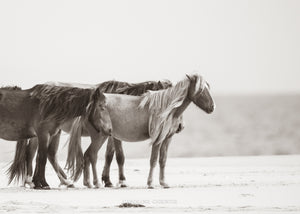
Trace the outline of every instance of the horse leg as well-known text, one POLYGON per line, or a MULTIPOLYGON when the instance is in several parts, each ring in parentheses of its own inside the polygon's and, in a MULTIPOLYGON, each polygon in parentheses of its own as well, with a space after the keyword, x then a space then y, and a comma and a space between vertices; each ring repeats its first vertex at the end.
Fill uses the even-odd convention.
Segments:
POLYGON ((90 160, 89 153, 88 148, 84 154, 84 165, 83 174, 84 176, 83 181, 83 185, 89 188, 92 188, 92 186, 90 182, 90 160))
POLYGON ((32 165, 33 159, 35 155, 38 145, 38 139, 36 138, 31 138, 28 143, 26 147, 26 157, 27 173, 25 178, 25 182, 24 187, 27 183, 32 189, 34 187, 34 183, 32 181, 33 170, 32 165))
POLYGON ((152 146, 151 156, 150 161, 150 167, 147 183, 149 189, 153 189, 154 187, 152 183, 153 181, 153 172, 155 167, 157 163, 158 156, 158 152, 160 148, 160 144, 156 145, 155 142, 152 146))
MULTIPOLYGON (((97 133, 96 135, 91 135, 92 141, 92 142, 89 147, 85 153, 85 156, 89 157, 85 160, 87 160, 91 163, 92 167, 93 177, 93 183, 96 188, 99 188, 100 186, 99 182, 96 168, 98 151, 100 151, 99 150, 107 138, 107 137, 108 136, 97 133)), ((89 175, 88 175, 87 179, 83 179, 85 180, 84 185, 91 187, 90 181, 89 179, 89 175)), ((89 174, 89 169, 88 168, 88 172, 89 174)), ((87 175, 87 172, 84 174, 87 175)), ((85 167, 86 169, 86 164, 85 167)), ((87 167, 89 167, 88 165, 87 167)))
POLYGON ((45 168, 47 160, 47 150, 48 144, 50 137, 49 133, 41 132, 42 133, 38 133, 38 154, 36 160, 36 168, 35 173, 33 178, 33 182, 35 186, 36 189, 50 189, 50 188, 45 178, 45 168))
POLYGON ((102 180, 105 184, 105 187, 113 187, 113 185, 110 180, 110 174, 109 176, 110 170, 110 168, 112 160, 114 155, 114 150, 115 152, 114 146, 113 137, 109 137, 107 144, 107 146, 105 156, 105 163, 102 174, 102 180))
POLYGON ((116 159, 118 164, 119 174, 119 183, 120 187, 127 187, 126 183, 126 179, 124 173, 124 166, 125 158, 123 150, 122 143, 120 140, 116 139, 114 139, 114 145, 116 153, 116 159))
POLYGON ((67 179, 67 175, 65 174, 63 170, 59 165, 57 159, 57 152, 59 144, 60 135, 61 133, 61 129, 56 135, 51 138, 48 148, 48 159, 52 165, 57 175, 60 180, 60 185, 65 185, 68 187, 74 187, 73 183, 67 179))
POLYGON ((167 158, 167 154, 169 143, 170 143, 172 138, 170 137, 166 139, 162 142, 162 145, 160 149, 159 162, 160 168, 160 172, 159 177, 160 185, 165 188, 169 188, 169 186, 165 181, 165 167, 167 158))

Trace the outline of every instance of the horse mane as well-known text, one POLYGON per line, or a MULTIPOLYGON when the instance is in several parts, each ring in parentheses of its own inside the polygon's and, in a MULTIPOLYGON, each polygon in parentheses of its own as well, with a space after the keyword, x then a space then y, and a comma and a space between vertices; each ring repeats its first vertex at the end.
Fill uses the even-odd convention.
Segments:
POLYGON ((126 94, 127 95, 139 96, 143 94, 148 90, 158 90, 167 88, 172 86, 172 83, 168 80, 156 82, 157 81, 149 81, 138 83, 131 83, 123 82, 112 80, 113 81, 108 81, 101 83, 97 85, 101 92, 106 93, 126 94))
POLYGON ((149 132, 152 143, 159 144, 167 137, 174 132, 174 124, 177 123, 178 118, 174 118, 173 116, 175 112, 176 108, 182 105, 183 102, 187 96, 190 83, 190 79, 186 78, 179 82, 174 86, 164 90, 156 91, 149 91, 143 95, 140 103, 138 108, 147 108, 150 112, 149 128, 149 132))
POLYGON ((1 87, 0 89, 9 90, 16 90, 17 91, 22 90, 22 88, 18 86, 3 86, 5 87, 1 87))
POLYGON ((65 87, 41 84, 33 87, 30 94, 31 97, 39 100, 39 107, 42 118, 45 120, 53 119, 60 123, 64 122, 70 119, 87 113, 88 107, 91 101, 91 97, 95 89, 84 89, 72 87, 65 87))

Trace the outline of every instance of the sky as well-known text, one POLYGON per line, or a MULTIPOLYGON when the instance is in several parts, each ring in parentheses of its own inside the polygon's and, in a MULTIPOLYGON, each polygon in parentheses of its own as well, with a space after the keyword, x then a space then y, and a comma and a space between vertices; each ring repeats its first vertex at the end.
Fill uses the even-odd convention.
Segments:
POLYGON ((200 73, 210 83, 212 92, 220 94, 253 93, 300 93, 300 1, 296 0, 213 0, 207 1, 197 0, 151 0, 147 1, 141 0, 78 1, 74 0, 42 1, 38 0, 34 1, 9 0, 0 2, 0 86, 18 85, 24 88, 29 88, 36 84, 51 81, 89 83, 95 84, 112 79, 131 82, 166 79, 176 82, 182 79, 186 73, 200 73))

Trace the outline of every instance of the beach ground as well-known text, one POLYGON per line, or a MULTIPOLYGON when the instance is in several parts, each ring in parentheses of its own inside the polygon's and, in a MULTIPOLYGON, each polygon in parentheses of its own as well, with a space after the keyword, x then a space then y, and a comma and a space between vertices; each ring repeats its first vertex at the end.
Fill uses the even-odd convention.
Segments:
MULTIPOLYGON (((167 180, 171 188, 167 189, 161 188, 158 183, 158 166, 154 177, 155 189, 147 189, 146 184, 149 166, 149 159, 126 159, 125 170, 128 187, 124 188, 115 187, 111 188, 88 189, 83 186, 81 179, 75 184, 75 188, 58 187, 59 181, 50 164, 47 164, 46 175, 47 180, 52 188, 51 190, 35 190, 23 187, 17 184, 7 185, 7 178, 5 171, 9 163, 0 163, 0 213, 92 213, 107 212, 111 213, 126 212, 153 212, 157 213, 174 212, 230 213, 300 213, 300 155, 290 155, 288 156, 264 156, 230 157, 186 158, 172 158, 168 159, 166 170, 167 180), (125 203, 138 205, 144 207, 124 208, 118 207, 125 203)), ((114 184, 117 184, 118 173, 117 166, 114 162, 111 169, 111 178, 114 184)), ((100 178, 103 160, 99 160, 98 168, 100 178)))

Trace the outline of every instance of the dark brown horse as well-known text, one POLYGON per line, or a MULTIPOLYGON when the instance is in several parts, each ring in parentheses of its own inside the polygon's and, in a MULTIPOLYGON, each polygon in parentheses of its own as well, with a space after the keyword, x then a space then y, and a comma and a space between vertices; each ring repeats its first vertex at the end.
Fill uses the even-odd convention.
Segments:
POLYGON ((48 150, 57 139, 60 133, 60 126, 71 119, 81 116, 90 125, 90 129, 98 133, 101 132, 109 136, 111 132, 111 123, 109 115, 106 108, 106 98, 99 88, 95 89, 84 89, 69 87, 62 87, 46 85, 37 85, 27 90, 22 90, 19 88, 0 88, 0 138, 10 141, 23 141, 29 138, 37 137, 38 141, 38 150, 36 170, 34 174, 33 181, 35 188, 50 189, 45 178, 45 168, 48 150))
MULTIPOLYGON (((61 86, 73 86, 85 88, 99 88, 101 92, 106 93, 124 94, 138 96, 143 94, 148 90, 158 90, 167 88, 172 85, 170 81, 150 81, 139 83, 131 83, 115 81, 109 81, 94 85, 87 85, 71 83, 56 83, 50 82, 46 84, 61 86)), ((24 183, 32 186, 31 180, 32 174, 32 163, 37 147, 37 138, 31 138, 28 143, 21 141, 17 142, 15 157, 9 171, 10 177, 10 183, 14 178, 18 179, 22 177, 26 174, 24 183)), ((115 152, 116 152, 116 157, 119 169, 119 182, 121 187, 125 187, 124 162, 125 159, 121 141, 115 138, 109 137, 105 158, 105 166, 103 172, 102 179, 105 183, 106 188, 112 186, 109 175, 110 166, 115 152)), ((52 164, 60 180, 62 185, 72 186, 72 182, 67 180, 67 176, 57 163, 56 158, 56 154, 58 147, 59 133, 55 142, 56 143, 52 143, 48 150, 48 159, 52 164)), ((61 126, 62 130, 68 133, 70 132, 74 119, 67 121, 61 126)), ((85 130, 82 131, 82 136, 90 136, 90 134, 85 130)), ((97 178, 94 181, 95 188, 100 186, 97 178)), ((91 187, 90 183, 85 185, 91 187)), ((179 129, 183 128, 180 124, 179 129)))

